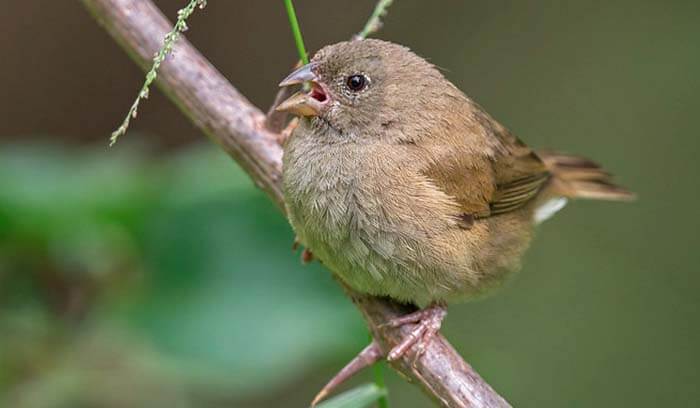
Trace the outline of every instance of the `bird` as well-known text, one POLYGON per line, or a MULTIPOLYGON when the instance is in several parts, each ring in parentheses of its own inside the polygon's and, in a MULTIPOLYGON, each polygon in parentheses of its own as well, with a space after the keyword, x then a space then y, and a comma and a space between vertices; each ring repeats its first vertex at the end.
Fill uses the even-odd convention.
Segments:
POLYGON ((439 69, 404 46, 375 38, 334 43, 319 50, 307 64, 293 71, 279 86, 308 85, 278 105, 277 110, 298 116, 298 120, 283 145, 282 187, 289 221, 299 241, 355 291, 415 305, 420 309, 390 323, 395 326, 413 323, 416 329, 387 355, 396 360, 419 342, 428 341, 440 328, 448 304, 483 297, 498 288, 520 268, 522 256, 531 241, 535 227, 574 199, 629 201, 636 195, 612 181, 612 176, 593 161, 576 155, 530 148, 448 80, 439 69))

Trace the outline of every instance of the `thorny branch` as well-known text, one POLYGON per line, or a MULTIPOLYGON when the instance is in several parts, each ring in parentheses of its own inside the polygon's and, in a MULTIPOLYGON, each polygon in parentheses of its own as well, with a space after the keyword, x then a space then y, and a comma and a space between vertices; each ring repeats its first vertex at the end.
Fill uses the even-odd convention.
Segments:
MULTIPOLYGON (((255 107, 226 80, 189 42, 181 38, 174 47, 174 57, 163 62, 157 84, 191 120, 238 162, 260 188, 284 211, 283 199, 280 186, 282 150, 276 141, 278 134, 265 126, 265 114, 255 107)), ((491 388, 461 357, 442 336, 438 334, 417 360, 411 353, 390 365, 409 380, 416 383, 442 407, 509 407, 508 403, 491 388)), ((148 69, 155 54, 172 25, 150 0, 82 0, 85 5, 112 36, 142 68, 148 69)), ((411 310, 388 300, 366 296, 345 288, 346 292, 361 312, 384 356, 409 331, 411 327, 391 328, 382 324, 411 310)))

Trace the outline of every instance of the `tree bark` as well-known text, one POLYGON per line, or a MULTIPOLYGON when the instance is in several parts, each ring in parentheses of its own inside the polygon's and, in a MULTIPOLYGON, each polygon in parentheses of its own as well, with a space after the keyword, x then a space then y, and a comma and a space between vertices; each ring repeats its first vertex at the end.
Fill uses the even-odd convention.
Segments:
MULTIPOLYGON (((278 134, 267 127, 265 114, 253 105, 238 91, 183 37, 174 45, 173 52, 162 65, 156 83, 184 113, 215 142, 240 164, 259 188, 265 191, 284 213, 284 207, 281 186, 281 166, 282 150, 277 141, 278 134)), ((410 352, 391 366, 410 381, 416 383, 442 407, 509 407, 510 405, 487 384, 439 333, 430 343, 423 353, 416 361, 410 352)), ((148 69, 155 54, 172 25, 150 0, 82 0, 85 5, 111 35, 142 68, 148 69)), ((409 307, 387 300, 364 295, 344 286, 345 291, 361 312, 371 332, 385 354, 409 331, 411 327, 393 328, 383 326, 387 321, 410 311, 409 307)))

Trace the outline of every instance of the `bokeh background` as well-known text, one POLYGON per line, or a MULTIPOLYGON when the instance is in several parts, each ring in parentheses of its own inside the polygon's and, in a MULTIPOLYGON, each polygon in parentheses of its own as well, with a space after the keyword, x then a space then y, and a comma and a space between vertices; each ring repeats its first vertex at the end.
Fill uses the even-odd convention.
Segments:
MULTIPOLYGON (((75 1, 7 1, 0 14, 0 91, 0 407, 303 407, 320 386, 368 341, 361 318, 324 269, 316 265, 302 266, 290 247, 294 237, 285 220, 225 154, 207 141, 163 95, 154 91, 127 135, 113 148, 107 148, 107 135, 121 120, 142 82, 142 73, 75 1)), ((696 1, 495 1, 431 2, 396 0, 379 37, 406 44, 442 68, 447 76, 529 144, 587 155, 602 163, 641 197, 633 205, 578 201, 541 227, 520 275, 497 295, 479 302, 452 306, 443 332, 496 389, 517 407, 697 406, 700 402, 699 255, 699 216, 700 4, 696 1)), ((265 109, 296 57, 282 2, 214 1, 191 19, 187 37, 254 103, 265 109)), ((296 1, 298 15, 310 51, 358 32, 374 5, 374 1, 296 1)), ((428 407, 429 400, 390 371, 387 378, 392 407, 428 407)), ((156 1, 171 19, 186 0, 156 1)), ((365 372, 353 384, 372 380, 365 372)))

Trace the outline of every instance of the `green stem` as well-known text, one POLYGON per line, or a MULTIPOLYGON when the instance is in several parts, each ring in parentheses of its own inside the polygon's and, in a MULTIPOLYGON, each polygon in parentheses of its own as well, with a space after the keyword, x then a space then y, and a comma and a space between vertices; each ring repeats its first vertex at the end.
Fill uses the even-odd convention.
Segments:
MULTIPOLYGON (((303 64, 309 64, 308 57, 295 11, 292 0, 284 0, 285 5, 294 39, 300 58, 303 64)), ((355 36, 355 38, 363 38, 379 30, 381 26, 381 18, 386 14, 388 6, 392 3, 393 0, 379 0, 370 18, 360 33, 355 36)), ((382 390, 386 389, 385 385, 383 364, 378 363, 374 365, 374 374, 376 386, 382 390)), ((378 408, 389 408, 387 396, 383 396, 378 399, 378 408)), ((373 340, 370 334, 370 341, 373 340)))
MULTIPOLYGON (((382 390, 386 391, 384 372, 384 365, 381 361, 374 364, 373 368, 374 378, 374 382, 377 387, 382 390)), ((377 408, 389 408, 389 404, 386 392, 377 401, 377 408)), ((371 332, 368 336, 370 342, 374 341, 371 332)))
POLYGON ((307 53, 304 44, 301 32, 293 5, 292 0, 284 0, 285 5, 297 49, 301 60, 303 64, 308 64, 309 62, 307 53))
POLYGON ((376 32, 381 28, 382 24, 381 18, 386 15, 388 7, 392 4, 393 0, 379 0, 376 5, 370 17, 361 32, 354 37, 357 39, 363 39, 372 34, 376 32))
POLYGON ((203 9, 206 5, 206 0, 191 0, 184 8, 179 10, 177 20, 173 28, 165 37, 163 45, 156 54, 153 59, 153 63, 150 69, 146 74, 146 78, 136 98, 120 126, 111 134, 110 141, 110 147, 115 144, 119 136, 125 134, 129 126, 131 119, 136 117, 141 100, 148 98, 151 84, 156 80, 158 70, 172 49, 175 43, 182 33, 188 29, 186 21, 197 8, 203 9))
MULTIPOLYGON (((374 371, 375 383, 380 389, 384 390, 386 389, 384 375, 384 366, 382 362, 379 362, 374 365, 373 369, 374 371)), ((385 394, 377 400, 377 404, 378 408, 389 408, 388 398, 385 394)))

